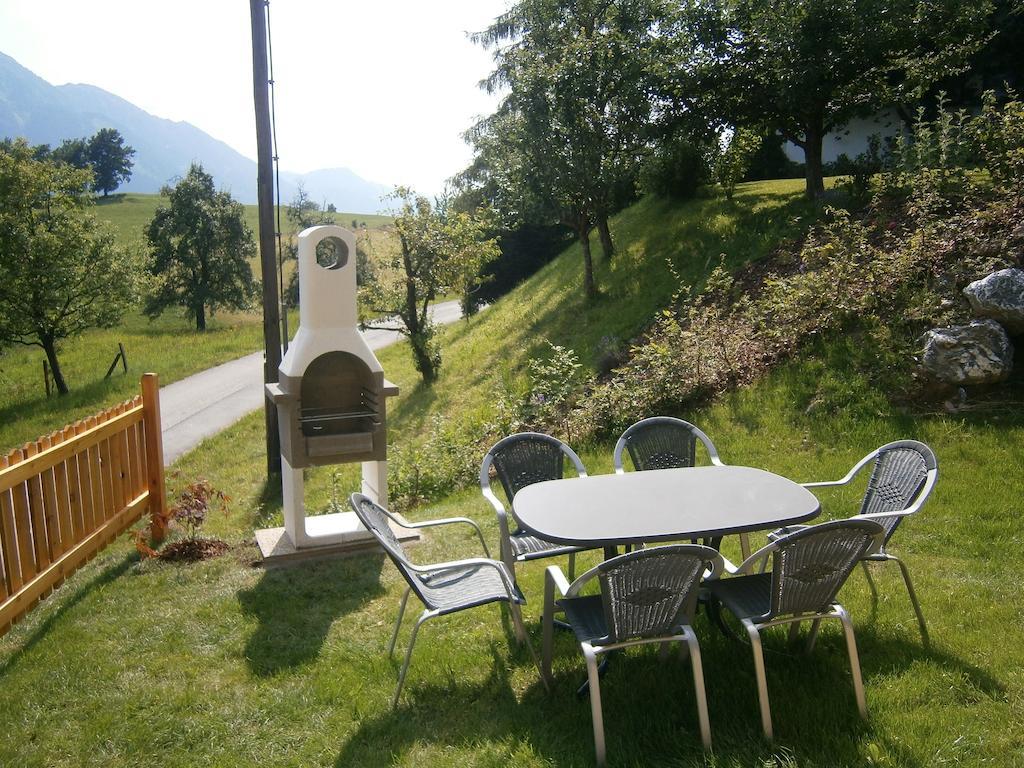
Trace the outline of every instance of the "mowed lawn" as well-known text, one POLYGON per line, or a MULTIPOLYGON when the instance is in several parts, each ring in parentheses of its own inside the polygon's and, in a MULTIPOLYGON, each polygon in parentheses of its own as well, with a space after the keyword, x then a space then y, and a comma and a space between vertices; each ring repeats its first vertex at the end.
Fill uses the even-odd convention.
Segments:
MULTIPOLYGON (((266 571, 254 566, 253 527, 280 523, 279 490, 262 477, 262 419, 256 414, 179 461, 177 483, 202 475, 233 496, 229 515, 212 517, 208 529, 235 544, 228 556, 192 567, 139 560, 126 543, 116 545, 74 577, 0 641, 0 764, 15 766, 247 766, 257 764, 300 766, 583 766, 593 764, 589 706, 572 692, 583 676, 583 663, 568 635, 557 637, 554 689, 546 694, 526 650, 516 646, 501 610, 491 605, 430 623, 421 631, 403 699, 395 711, 389 705, 400 661, 387 659, 386 647, 404 583, 382 556, 366 555, 266 571)), ((674 655, 662 664, 653 648, 617 657, 601 684, 611 765, 840 766, 1019 765, 1024 751, 1024 633, 1017 594, 1023 565, 1019 524, 1023 425, 1018 409, 992 409, 983 414, 910 418, 896 410, 880 410, 872 392, 850 404, 850 413, 806 413, 806 400, 821 370, 815 365, 795 364, 712 407, 685 414, 712 435, 725 461, 762 467, 802 480, 837 478, 869 448, 896 437, 918 437, 933 446, 940 460, 939 486, 922 513, 898 531, 893 547, 910 565, 931 632, 932 647, 924 648, 896 567, 876 567, 879 601, 874 602, 859 570, 841 593, 856 626, 871 718, 858 719, 841 633, 827 624, 813 656, 788 648, 784 629, 768 633, 766 658, 776 734, 774 746, 761 740, 750 646, 723 638, 703 616, 698 618, 714 741, 713 755, 701 751, 689 667, 674 655)), ((495 517, 477 491, 467 490, 414 513, 417 518, 466 514, 480 522, 493 549, 497 548, 495 517)), ((436 531, 409 551, 415 560, 427 563, 477 554, 473 537, 458 529, 446 534, 436 531)), ((538 649, 544 561, 520 568, 532 644, 538 649)), ((859 490, 820 492, 827 518, 855 513, 859 490)), ((582 456, 592 473, 610 471, 611 443, 583 447, 582 456)), ((331 495, 323 487, 308 498, 311 509, 324 509, 331 495)), ((398 641, 400 651, 409 639, 411 617, 398 641)), ((355 481, 342 476, 340 487, 347 493, 355 481)))
MULTIPOLYGON (((128 542, 118 542, 77 574, 0 640, 0 765, 23 766, 422 766, 592 766, 590 707, 573 693, 585 670, 569 635, 557 637, 554 689, 546 694, 526 649, 517 647, 500 609, 492 605, 428 623, 421 631, 404 695, 396 711, 389 706, 400 661, 385 655, 403 584, 393 566, 375 554, 266 571, 256 566, 253 529, 281 524, 280 486, 264 474, 263 414, 254 414, 177 461, 169 480, 171 491, 202 476, 232 497, 227 516, 212 515, 205 530, 233 543, 229 555, 191 567, 140 560, 128 542)), ((774 745, 761 739, 750 647, 722 637, 701 614, 696 626, 702 644, 714 746, 709 756, 700 747, 689 665, 672 656, 662 664, 654 648, 617 657, 601 684, 611 766, 1011 766, 1024 764, 1024 632, 1017 594, 1024 565, 1019 521, 1024 485, 1024 419, 1018 406, 1021 381, 1010 384, 1002 400, 977 401, 960 414, 924 413, 895 407, 848 363, 850 338, 823 340, 804 358, 708 407, 675 414, 699 424, 714 440, 725 462, 766 468, 800 481, 838 478, 869 449, 895 438, 918 438, 932 446, 941 462, 938 487, 921 514, 901 527, 892 545, 911 568, 933 644, 925 649, 896 567, 875 567, 880 599, 874 602, 861 572, 855 573, 841 595, 857 630, 870 719, 858 719, 839 627, 826 627, 812 656, 787 648, 784 629, 768 634, 766 657, 776 736, 774 745), (827 408, 811 406, 823 386, 833 393, 827 408)), ((622 247, 615 260, 598 264, 603 299, 588 306, 580 300, 576 247, 478 317, 444 330, 442 378, 431 388, 419 385, 404 344, 381 351, 382 365, 403 392, 389 407, 392 444, 405 448, 439 426, 472 432, 492 418, 496 391, 514 383, 545 338, 575 347, 590 368, 605 336, 630 338, 677 287, 671 271, 698 285, 723 251, 731 265, 749 261, 792 234, 796 217, 806 216, 796 181, 740 186, 736 203, 705 197, 677 207, 645 199, 612 222, 622 247)), ((479 521, 494 553, 498 549, 493 510, 471 487, 413 511, 411 518, 464 515, 479 521)), ((309 473, 306 506, 318 513, 356 488, 358 469, 352 466, 309 473)), ((472 534, 434 531, 409 553, 424 564, 479 554, 472 534)), ((519 569, 531 642, 538 647, 545 561, 519 569)), ((826 520, 856 513, 861 487, 820 492, 826 520)), ((577 447, 591 474, 611 471, 612 440, 577 447)), ((408 616, 397 647, 404 651, 414 619, 408 616)), ((726 541, 726 554, 736 560, 736 542, 726 541)))

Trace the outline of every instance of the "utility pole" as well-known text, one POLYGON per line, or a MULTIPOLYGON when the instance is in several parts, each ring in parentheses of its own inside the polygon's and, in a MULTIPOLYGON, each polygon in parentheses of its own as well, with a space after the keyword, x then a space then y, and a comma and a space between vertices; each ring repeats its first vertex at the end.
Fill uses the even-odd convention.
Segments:
MULTIPOLYGON (((277 383, 281 358, 281 340, 277 266, 275 254, 275 238, 273 200, 273 161, 269 96, 269 73, 267 47, 266 7, 269 0, 250 0, 253 60, 253 84, 257 145, 258 178, 257 183, 259 238, 263 293, 263 325, 265 348, 264 383, 277 383)), ((276 404, 264 398, 268 475, 281 473, 281 459, 276 404)))

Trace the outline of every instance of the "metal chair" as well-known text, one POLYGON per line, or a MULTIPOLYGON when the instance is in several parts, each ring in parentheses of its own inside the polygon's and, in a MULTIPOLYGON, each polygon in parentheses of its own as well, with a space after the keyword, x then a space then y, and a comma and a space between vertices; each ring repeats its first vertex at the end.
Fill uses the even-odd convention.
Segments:
POLYGON ((697 603, 698 589, 703 574, 710 569, 716 571, 721 568, 722 558, 713 548, 695 545, 670 545, 639 550, 610 559, 583 574, 570 585, 557 565, 546 570, 543 627, 542 676, 550 679, 555 610, 560 609, 577 638, 586 661, 597 764, 604 765, 606 754, 597 656, 614 650, 645 643, 661 643, 663 652, 671 641, 680 640, 682 658, 689 652, 694 680, 699 724, 703 746, 710 750, 711 737, 699 644, 691 625, 697 603), (580 595, 581 590, 596 577, 600 581, 601 595, 580 595), (556 587, 563 597, 555 602, 556 587))
MULTIPOLYGON (((702 444, 712 465, 724 466, 711 439, 694 424, 674 417, 659 416, 644 419, 635 423, 625 430, 615 445, 613 459, 616 474, 624 474, 623 453, 628 452, 635 471, 689 467, 697 466, 697 441, 702 444)), ((742 557, 747 558, 750 553, 749 534, 741 533, 740 540, 742 557)), ((717 546, 718 542, 706 542, 717 546)))
POLYGON ((525 432, 506 437, 496 443, 486 454, 481 465, 479 478, 482 495, 492 504, 497 516, 500 535, 500 557, 515 579, 515 563, 568 554, 570 579, 575 571, 575 554, 587 549, 550 542, 520 529, 518 522, 493 491, 490 476, 492 468, 503 489, 510 508, 516 492, 536 482, 563 478, 564 459, 569 459, 580 478, 587 475, 582 461, 570 447, 556 438, 541 433, 525 432))
MULTIPOLYGON (((862 561, 863 570, 873 594, 877 596, 877 590, 868 568, 868 562, 895 562, 899 567, 916 615, 924 644, 929 646, 929 638, 923 613, 905 563, 887 550, 888 543, 902 521, 922 507, 933 489, 938 477, 938 464, 934 453, 926 444, 913 440, 901 440, 885 444, 865 456, 841 480, 804 483, 805 488, 840 486, 850 483, 864 467, 871 464, 871 472, 859 513, 851 519, 875 520, 885 528, 885 537, 878 549, 867 554, 862 561)), ((798 525, 770 533, 769 540, 799 529, 798 525)))
POLYGON ((389 658, 393 653, 410 593, 414 591, 425 607, 413 630, 401 669, 392 702, 393 708, 397 705, 420 626, 430 619, 493 602, 508 602, 517 640, 527 646, 536 665, 537 659, 528 641, 519 606, 525 601, 503 563, 487 558, 472 558, 422 566, 411 563, 388 523, 389 519, 403 527, 423 528, 457 523, 470 524, 484 543, 479 527, 467 518, 451 518, 411 523, 394 515, 361 493, 353 493, 350 498, 350 504, 361 522, 380 544, 408 584, 402 598, 388 650, 389 658))
POLYGON ((706 581, 711 597, 726 607, 742 624, 748 633, 753 653, 762 726, 766 738, 771 741, 773 734, 760 630, 790 623, 790 638, 794 640, 801 621, 811 620, 812 624, 807 643, 807 652, 812 652, 821 619, 836 618, 842 622, 851 668, 855 696, 861 717, 867 717, 863 685, 852 622, 844 608, 833 600, 856 565, 866 553, 878 547, 884 535, 884 527, 874 520, 852 519, 829 522, 796 531, 771 542, 746 559, 731 577, 706 581), (771 572, 764 572, 770 557, 772 564, 771 572))

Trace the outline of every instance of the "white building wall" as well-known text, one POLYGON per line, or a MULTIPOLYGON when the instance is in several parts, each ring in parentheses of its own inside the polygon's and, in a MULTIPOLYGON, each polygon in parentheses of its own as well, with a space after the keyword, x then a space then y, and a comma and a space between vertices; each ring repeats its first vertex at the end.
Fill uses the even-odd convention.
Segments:
MULTIPOLYGON (((880 136, 884 149, 886 139, 896 137, 901 131, 902 123, 895 109, 889 108, 867 118, 855 118, 845 126, 827 135, 823 141, 822 162, 827 163, 834 162, 842 153, 852 160, 867 150, 869 136, 876 134, 880 136)), ((805 161, 803 149, 788 141, 783 143, 783 151, 790 160, 800 163, 805 161)))

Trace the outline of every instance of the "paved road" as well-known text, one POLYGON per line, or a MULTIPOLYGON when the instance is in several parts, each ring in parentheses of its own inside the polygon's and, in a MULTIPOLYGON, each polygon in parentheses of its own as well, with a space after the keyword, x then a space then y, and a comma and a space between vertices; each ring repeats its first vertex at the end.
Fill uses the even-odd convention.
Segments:
MULTIPOLYGON (((218 433, 249 413, 263 407, 264 396, 263 369, 264 353, 261 351, 201 372, 163 387, 160 391, 161 417, 165 466, 169 464, 203 440, 218 433)), ((376 350, 391 344, 400 339, 399 332, 377 328, 368 328, 363 334, 370 348, 376 350)), ((458 300, 436 304, 431 310, 434 321, 439 324, 449 324, 462 317, 458 300)))

